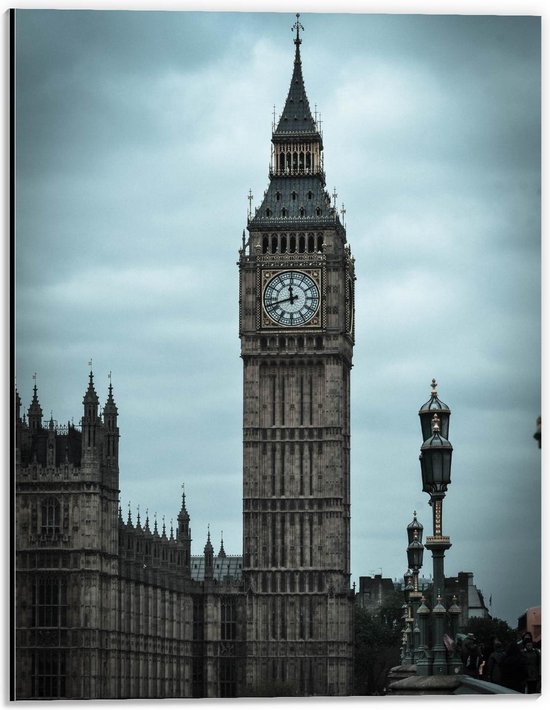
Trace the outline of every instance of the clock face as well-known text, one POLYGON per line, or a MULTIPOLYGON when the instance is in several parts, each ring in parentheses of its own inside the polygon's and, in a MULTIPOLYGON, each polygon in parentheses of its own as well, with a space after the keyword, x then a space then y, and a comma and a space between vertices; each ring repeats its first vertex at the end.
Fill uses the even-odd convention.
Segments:
POLYGON ((309 323, 318 313, 320 298, 318 285, 314 279, 306 273, 298 271, 279 272, 268 281, 263 294, 263 303, 265 311, 272 321, 283 326, 294 327, 309 323))

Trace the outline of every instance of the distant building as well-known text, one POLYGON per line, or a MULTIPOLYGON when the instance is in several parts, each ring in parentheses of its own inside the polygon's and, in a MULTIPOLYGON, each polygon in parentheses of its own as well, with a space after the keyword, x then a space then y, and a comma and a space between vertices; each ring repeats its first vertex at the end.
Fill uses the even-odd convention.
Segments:
POLYGON ((356 596, 356 604, 370 613, 376 614, 390 595, 399 589, 390 578, 383 578, 381 573, 372 576, 359 577, 359 590, 356 596))
MULTIPOLYGON (((445 586, 444 603, 447 608, 455 595, 461 611, 458 621, 459 628, 464 628, 470 618, 490 618, 490 614, 485 604, 483 593, 474 585, 474 576, 472 572, 461 572, 455 577, 445 577, 445 586)), ((388 596, 397 591, 402 592, 403 588, 403 582, 394 581, 390 578, 384 578, 380 575, 368 576, 359 578, 359 591, 356 596, 356 604, 374 615, 388 600, 388 596)), ((432 586, 432 579, 421 577, 419 581, 419 589, 427 595, 430 591, 432 586)))

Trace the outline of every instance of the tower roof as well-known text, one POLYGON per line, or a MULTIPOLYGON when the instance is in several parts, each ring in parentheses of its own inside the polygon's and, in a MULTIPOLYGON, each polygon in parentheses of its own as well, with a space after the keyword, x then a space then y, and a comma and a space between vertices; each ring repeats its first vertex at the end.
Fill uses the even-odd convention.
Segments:
POLYGON ((189 521, 190 517, 186 508, 186 499, 185 495, 184 484, 182 484, 182 503, 180 511, 178 515, 178 521, 182 521, 185 520, 189 521))
POLYGON ((441 411, 441 410, 450 412, 448 405, 444 403, 438 398, 437 387, 437 383, 435 379, 432 379, 431 388, 432 386, 432 391, 430 399, 420 407, 419 414, 428 413, 432 413, 436 411, 441 411))
POLYGON ((300 48, 302 42, 299 31, 304 29, 299 21, 299 14, 297 14, 297 20, 293 28, 296 32, 295 43, 295 52, 293 72, 289 90, 285 105, 276 128, 273 133, 273 140, 280 139, 314 137, 321 142, 321 137, 317 129, 316 122, 312 115, 305 88, 302 71, 300 48))
POLYGON ((103 411, 106 414, 112 414, 116 415, 118 412, 113 396, 112 382, 110 380, 108 391, 108 397, 103 411))
POLYGON ((204 550, 204 554, 207 555, 213 555, 214 551, 213 546, 211 542, 210 531, 209 527, 208 530, 207 541, 204 550))
POLYGON ((84 396, 83 404, 99 404, 99 399, 95 391, 93 379, 93 373, 90 369, 88 388, 84 396))
POLYGON ((39 402, 37 395, 37 388, 36 383, 33 388, 33 397, 31 403, 29 407, 28 412, 29 419, 34 416, 35 417, 41 419, 42 415, 42 409, 39 402))

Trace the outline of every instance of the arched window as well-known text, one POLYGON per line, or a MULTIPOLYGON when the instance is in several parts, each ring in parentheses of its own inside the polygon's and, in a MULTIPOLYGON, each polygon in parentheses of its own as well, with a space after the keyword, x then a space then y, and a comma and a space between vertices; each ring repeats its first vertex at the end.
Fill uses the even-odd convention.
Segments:
POLYGON ((299 211, 301 217, 304 217, 305 215, 305 210, 302 206, 299 211))
POLYGON ((292 200, 295 201, 297 198, 297 194, 294 190, 291 195, 292 196, 292 200))
POLYGON ((283 153, 281 153, 279 157, 279 169, 282 171, 284 171, 285 167, 285 154, 283 153))
POLYGON ((58 535, 60 532, 60 524, 61 510, 59 501, 55 498, 51 497, 44 500, 41 507, 41 516, 42 522, 41 529, 42 535, 51 536, 58 535))

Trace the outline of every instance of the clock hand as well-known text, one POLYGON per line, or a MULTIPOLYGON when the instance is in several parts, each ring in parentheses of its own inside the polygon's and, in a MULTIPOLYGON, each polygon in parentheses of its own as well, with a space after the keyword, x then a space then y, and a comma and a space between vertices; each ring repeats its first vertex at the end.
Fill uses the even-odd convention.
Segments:
POLYGON ((296 294, 292 294, 292 292, 291 287, 289 288, 290 292, 290 296, 287 298, 276 301, 271 302, 269 305, 271 306, 276 305, 290 301, 291 305, 292 305, 294 301, 298 299, 300 297, 296 294))

